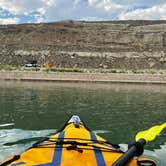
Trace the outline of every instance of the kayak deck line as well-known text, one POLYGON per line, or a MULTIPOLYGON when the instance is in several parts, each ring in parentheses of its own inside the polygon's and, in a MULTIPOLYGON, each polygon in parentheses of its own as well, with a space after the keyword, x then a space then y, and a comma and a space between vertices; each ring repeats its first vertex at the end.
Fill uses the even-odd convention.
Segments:
MULTIPOLYGON (((110 166, 118 160, 124 153, 124 152, 120 150, 120 146, 110 143, 106 140, 87 128, 84 122, 77 115, 73 115, 67 122, 63 128, 56 133, 49 137, 43 140, 36 143, 30 148, 21 154, 20 155, 11 157, 5 160, 0 166, 33 166, 71 166, 110 166)), ((144 166, 143 163, 150 163, 150 166, 154 166, 154 161, 148 158, 133 158, 128 162, 127 166, 144 166)), ((120 166, 125 166, 123 165, 117 165, 120 166)))
MULTIPOLYGON (((70 145, 74 147, 77 147, 78 145, 82 146, 86 146, 81 149, 88 150, 94 150, 91 148, 84 148, 86 147, 101 148, 97 150, 110 152, 115 151, 121 153, 123 152, 119 149, 118 148, 117 150, 118 146, 117 144, 117 148, 113 147, 112 145, 108 145, 108 143, 103 141, 103 142, 92 140, 85 140, 85 139, 83 140, 87 142, 85 142, 73 141, 75 140, 73 139, 78 140, 77 138, 66 138, 67 140, 71 139, 71 141, 63 141, 66 139, 58 139, 53 141, 51 140, 47 140, 47 143, 42 144, 38 144, 31 147, 34 148, 55 148, 54 146, 55 144, 58 145, 67 145, 65 146, 61 147, 63 148, 67 148, 71 146, 67 146, 70 145), (107 146, 105 147, 101 147, 96 145, 96 144, 103 145, 107 146), (50 145, 54 145, 52 147, 50 145), (48 146, 49 144, 49 147, 48 146)), ((69 148, 68 150, 70 150, 69 148)), ((73 148, 72 150, 74 150, 73 148)))

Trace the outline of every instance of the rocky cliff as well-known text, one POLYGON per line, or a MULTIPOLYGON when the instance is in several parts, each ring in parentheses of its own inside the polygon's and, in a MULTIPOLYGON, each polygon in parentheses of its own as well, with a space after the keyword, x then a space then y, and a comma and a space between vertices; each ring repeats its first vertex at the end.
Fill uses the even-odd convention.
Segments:
POLYGON ((110 68, 141 69, 166 69, 166 21, 123 21, 101 22, 86 22, 64 21, 63 22, 32 24, 10 25, 0 25, 0 65, 23 65, 32 61, 35 60, 41 63, 46 57, 49 61, 50 66, 64 67, 95 68, 110 68))

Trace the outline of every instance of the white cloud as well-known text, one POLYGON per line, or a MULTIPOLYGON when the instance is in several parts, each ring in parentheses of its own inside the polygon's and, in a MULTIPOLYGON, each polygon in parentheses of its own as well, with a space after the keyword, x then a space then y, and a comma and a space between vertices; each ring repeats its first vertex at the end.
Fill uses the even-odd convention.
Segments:
POLYGON ((125 13, 119 15, 119 19, 122 20, 129 20, 127 19, 134 20, 142 20, 140 19, 149 20, 166 20, 166 2, 165 4, 161 4, 156 6, 150 7, 152 8, 142 9, 137 9, 133 11, 125 13))
POLYGON ((146 19, 153 20, 166 20, 166 5, 165 0, 157 0, 159 1, 153 0, 146 0, 148 1, 142 0, 118 0, 88 0, 88 3, 91 9, 96 10, 96 17, 99 17, 99 14, 103 16, 103 18, 108 19, 108 18, 112 19, 125 20, 131 19, 132 20, 148 20, 146 19))
POLYGON ((18 24, 20 20, 21 19, 14 17, 16 18, 0 18, 0 24, 18 24))
POLYGON ((73 2, 74 6, 75 6, 81 3, 82 0, 74 0, 74 4, 73 2))
POLYGON ((75 0, 0 0, 0 20, 4 20, 5 16, 7 21, 11 17, 19 17, 20 19, 19 23, 27 22, 46 22, 71 19, 94 21, 105 20, 109 20, 124 19, 122 20, 131 19, 166 19, 166 4, 165 0, 131 0, 75 0))
POLYGON ((101 2, 98 0, 88 0, 89 5, 92 6, 97 5, 95 4, 101 2))
POLYGON ((46 14, 46 9, 41 7, 42 8, 38 8, 36 11, 42 15, 46 14))
POLYGON ((17 1, 16 3, 16 0, 11 0, 13 1, 7 0, 0 0, 0 5, 2 9, 6 10, 11 13, 14 14, 18 14, 22 13, 27 12, 27 10, 21 2, 21 4, 17 1))
POLYGON ((83 17, 78 20, 83 21, 104 21, 104 19, 103 18, 95 17, 90 17, 86 16, 88 17, 83 17))
POLYGON ((57 1, 55 0, 42 0, 44 4, 46 4, 47 7, 52 6, 56 6, 57 1))
POLYGON ((111 0, 112 2, 123 5, 127 5, 134 6, 132 5, 137 6, 153 6, 158 4, 165 3, 165 0, 111 0))
MULTIPOLYGON (((47 16, 49 12, 49 10, 53 8, 54 10, 53 14, 55 14, 55 10, 59 1, 60 0, 0 0, 0 7, 3 11, 4 10, 14 16, 22 16, 27 17, 31 16, 33 19, 34 17, 33 22, 46 22, 50 20, 46 20, 43 18, 47 18, 47 16)), ((30 22, 29 20, 28 22, 30 22)))
POLYGON ((50 6, 47 10, 46 10, 44 15, 43 16, 43 17, 45 21, 49 21, 66 20, 73 19, 77 20, 85 16, 86 17, 88 12, 89 12, 87 8, 89 8, 88 7, 87 3, 83 0, 58 0, 55 7, 55 5, 50 6))
POLYGON ((90 6, 93 7, 100 9, 102 9, 106 11, 113 11, 124 8, 124 6, 113 2, 110 0, 88 0, 90 6))
POLYGON ((44 15, 40 14, 36 14, 34 15, 35 21, 35 23, 38 23, 45 22, 44 15))
POLYGON ((23 14, 28 15, 26 14, 31 13, 37 11, 42 8, 42 12, 47 9, 47 8, 51 6, 55 6, 55 5, 57 1, 58 0, 0 0, 0 7, 5 10, 6 10, 11 13, 15 15, 23 14))

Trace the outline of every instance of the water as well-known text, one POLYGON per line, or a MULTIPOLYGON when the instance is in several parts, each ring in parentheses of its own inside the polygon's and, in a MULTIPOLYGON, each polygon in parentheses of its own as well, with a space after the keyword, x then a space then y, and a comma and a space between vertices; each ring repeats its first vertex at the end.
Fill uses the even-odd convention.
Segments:
MULTIPOLYGON (((29 147, 36 141, 50 135, 62 127, 68 118, 73 114, 79 115, 88 126, 89 128, 98 133, 109 141, 113 143, 121 144, 122 148, 125 148, 128 143, 132 143, 137 132, 148 128, 154 125, 162 123, 166 121, 166 86, 162 85, 143 85, 111 84, 81 84, 57 83, 25 82, 2 82, 1 80, 0 85, 0 161, 11 155, 20 153, 29 147)), ((151 157, 157 161, 157 165, 162 166, 166 165, 165 157, 166 155, 166 132, 162 132, 158 138, 153 142, 149 143, 145 148, 146 148, 144 155, 148 157, 151 157)))

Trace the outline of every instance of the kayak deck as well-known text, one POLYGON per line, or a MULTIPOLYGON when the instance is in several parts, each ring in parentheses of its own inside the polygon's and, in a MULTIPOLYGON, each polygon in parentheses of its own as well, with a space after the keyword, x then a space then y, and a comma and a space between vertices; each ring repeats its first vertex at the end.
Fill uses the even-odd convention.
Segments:
MULTIPOLYGON (((114 145, 108 142, 104 139, 88 129, 78 116, 73 116, 60 131, 48 138, 41 142, 36 143, 29 149, 20 155, 13 157, 7 159, 1 166, 5 165, 18 166, 29 166, 33 165, 38 166, 96 166, 110 166, 124 153, 120 150, 118 145, 114 145)), ((137 166, 139 161, 144 160, 144 159, 133 159, 129 162, 128 166, 137 166)), ((152 161, 151 160, 146 158, 146 160, 152 161)))

